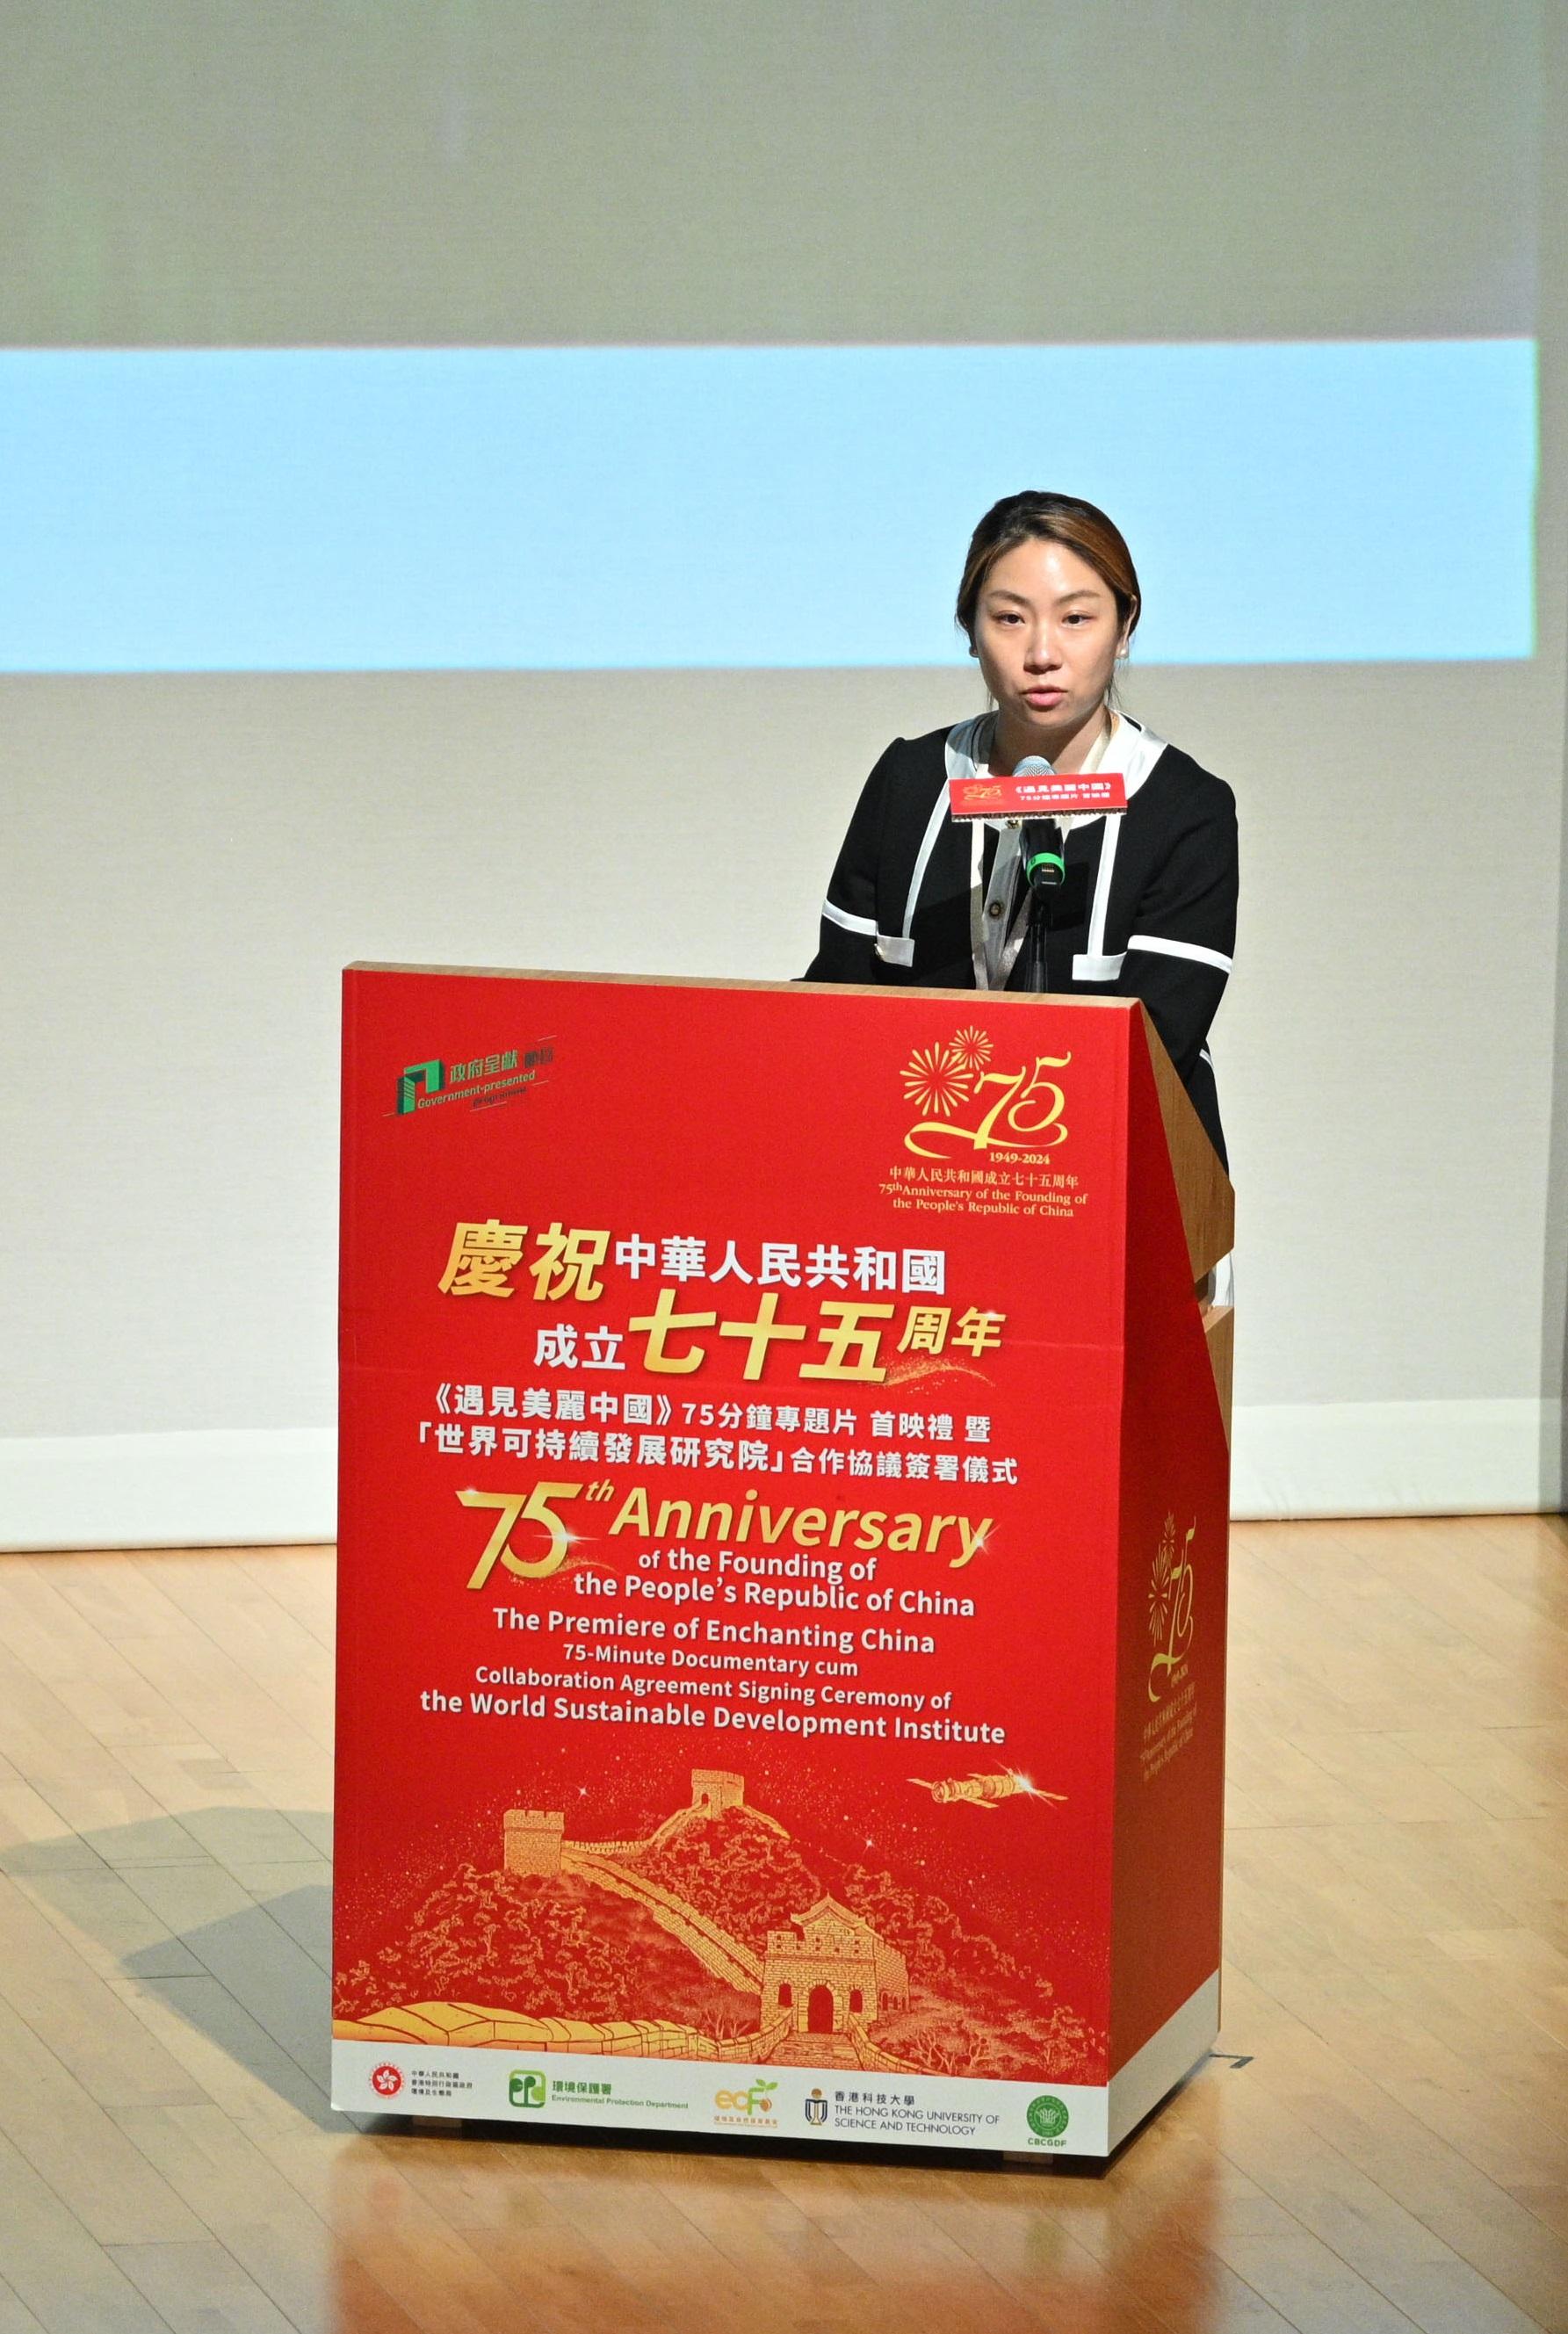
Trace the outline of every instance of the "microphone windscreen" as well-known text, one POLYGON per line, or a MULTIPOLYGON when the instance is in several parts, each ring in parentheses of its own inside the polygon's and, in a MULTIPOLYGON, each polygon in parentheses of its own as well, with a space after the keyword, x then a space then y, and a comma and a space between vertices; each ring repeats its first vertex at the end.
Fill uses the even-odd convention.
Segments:
POLYGON ((1025 880, 1032 890, 1054 889, 1063 884, 1066 873, 1063 854, 1063 839, 1059 826, 1053 820, 1028 820, 1024 823, 1021 838, 1021 853, 1025 880))

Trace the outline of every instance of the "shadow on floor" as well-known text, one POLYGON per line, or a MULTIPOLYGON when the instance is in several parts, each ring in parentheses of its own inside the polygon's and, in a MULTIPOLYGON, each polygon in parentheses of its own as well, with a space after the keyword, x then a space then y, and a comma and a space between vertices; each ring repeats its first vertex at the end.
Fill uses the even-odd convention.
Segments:
POLYGON ((330 2108, 330 1823, 324 1813, 216 1807, 0 1849, 0 1869, 44 1911, 63 1919, 81 1937, 94 1965, 157 1995, 185 2021, 320 2129, 362 2130, 368 2119, 338 2115, 330 2108))

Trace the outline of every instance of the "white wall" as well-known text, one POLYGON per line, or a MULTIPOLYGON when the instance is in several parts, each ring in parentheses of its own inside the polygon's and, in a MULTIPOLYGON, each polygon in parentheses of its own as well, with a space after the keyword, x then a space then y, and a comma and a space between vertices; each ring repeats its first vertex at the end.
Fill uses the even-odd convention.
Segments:
MULTIPOLYGON (((1127 702, 1236 786, 1243 821, 1244 913, 1236 978, 1215 1040, 1240 1201, 1236 1479, 1244 1512, 1554 1505, 1560 1490, 1568 1100, 1548 1077, 1563 947, 1564 453, 1563 187, 1554 153, 1543 191, 1518 125, 1568 91, 1561 24, 1539 65, 1534 8, 1474 9, 1313 12, 1323 60, 1255 10, 1128 10, 1116 49, 1083 44, 1050 9, 1055 59, 1102 77, 1126 169, 1092 186, 1084 248, 1071 250, 1082 183, 990 237, 941 93, 967 57, 977 103, 1013 102, 1030 56, 996 50, 1004 12, 915 11, 902 52, 863 55, 835 98, 832 16, 764 9, 799 151, 832 151, 840 210, 901 170, 947 240, 880 233, 887 267, 824 265, 810 178, 765 159, 773 306, 722 217, 748 158, 705 140, 691 86, 668 52, 691 11, 634 8, 642 50, 552 48, 544 89, 574 96, 579 141, 657 49, 664 132, 642 160, 667 223, 694 203, 703 252, 671 267, 669 337, 1048 337, 1042 277, 1066 275, 1081 336, 1198 333, 1540 331, 1544 406, 1540 654, 1528 665, 1133 670, 1127 702), (842 143, 886 97, 856 174, 842 143)), ((331 1533, 337 974, 353 958, 784 978, 805 962, 825 875, 861 776, 882 744, 974 709, 966 672, 14 678, 0 682, 7 907, 0 960, 7 1039, 0 1187, 6 1379, 0 1428, 0 1545, 267 1539, 331 1533)), ((374 219, 305 197, 297 140, 322 154, 332 126, 333 59, 267 49, 246 64, 285 159, 247 209, 213 164, 211 108, 176 109, 168 76, 181 53, 216 74, 209 12, 161 8, 127 45, 120 77, 152 76, 134 153, 103 51, 63 40, 70 8, 39 9, 19 97, 25 251, 0 312, 5 341, 322 338, 511 337, 658 334, 647 272, 580 266, 611 235, 588 191, 552 219, 548 269, 524 228, 544 201, 526 148, 507 178, 496 77, 532 91, 505 25, 560 26, 556 10, 461 11, 485 54, 429 65, 447 143, 381 147, 374 219), (504 204, 489 272, 462 218, 430 195, 431 190, 504 204)), ((370 94, 412 108, 418 18, 390 6, 370 94)), ((1363 543, 1325 482, 1325 523, 1343 531, 1348 592, 1398 591, 1397 547, 1363 543)), ((1005 121, 1020 155, 1053 125, 1049 111, 1005 121)), ((343 182, 370 132, 339 108, 343 182)), ((555 193, 586 150, 567 140, 555 193)))

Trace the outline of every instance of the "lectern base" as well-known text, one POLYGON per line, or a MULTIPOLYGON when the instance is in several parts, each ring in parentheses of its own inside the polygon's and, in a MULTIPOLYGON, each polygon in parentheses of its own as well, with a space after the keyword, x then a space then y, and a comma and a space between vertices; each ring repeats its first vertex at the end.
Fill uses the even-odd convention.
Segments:
POLYGON ((1107 2153, 1111 2153, 1190 2073, 1212 2047, 1218 2034, 1220 1980, 1217 1971, 1112 2078, 1107 2093, 1107 2153))
MULTIPOLYGON (((825 2144, 923 2146, 1040 2156, 1106 2156, 1200 2060, 1217 2033, 1219 1980, 1216 1972, 1105 2086, 1005 2082, 879 2071, 850 2065, 766 2066, 555 2049, 543 2038, 460 2045, 335 2040, 332 2046, 332 2106, 341 2111, 624 2131, 635 2129, 820 2140, 825 2144)), ((417 2031, 422 2013, 417 2008, 399 2014, 408 2030, 417 2031)))
POLYGON ((1234 1238, 1230 1187, 1140 1005, 1122 1000, 358 968, 347 976, 333 1985, 334 2103, 351 2113, 1105 2160, 1214 2041, 1221 1960, 1229 1319, 1193 1293, 1234 1238))

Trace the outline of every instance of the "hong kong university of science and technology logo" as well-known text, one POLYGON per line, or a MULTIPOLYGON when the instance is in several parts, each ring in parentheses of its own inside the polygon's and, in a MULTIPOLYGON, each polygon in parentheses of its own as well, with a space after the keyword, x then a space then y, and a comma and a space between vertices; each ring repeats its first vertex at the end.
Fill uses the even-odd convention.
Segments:
POLYGON ((913 1048, 901 1074, 905 1100, 922 1114, 905 1133, 904 1148, 917 1155, 943 1161, 996 1153, 1040 1153, 1056 1148, 1068 1138, 1063 1086, 1050 1074, 1068 1067, 1073 1056, 1040 1054, 1015 1066, 994 1064, 995 1041, 987 1031, 972 1024, 958 1030, 952 1037, 913 1048))

